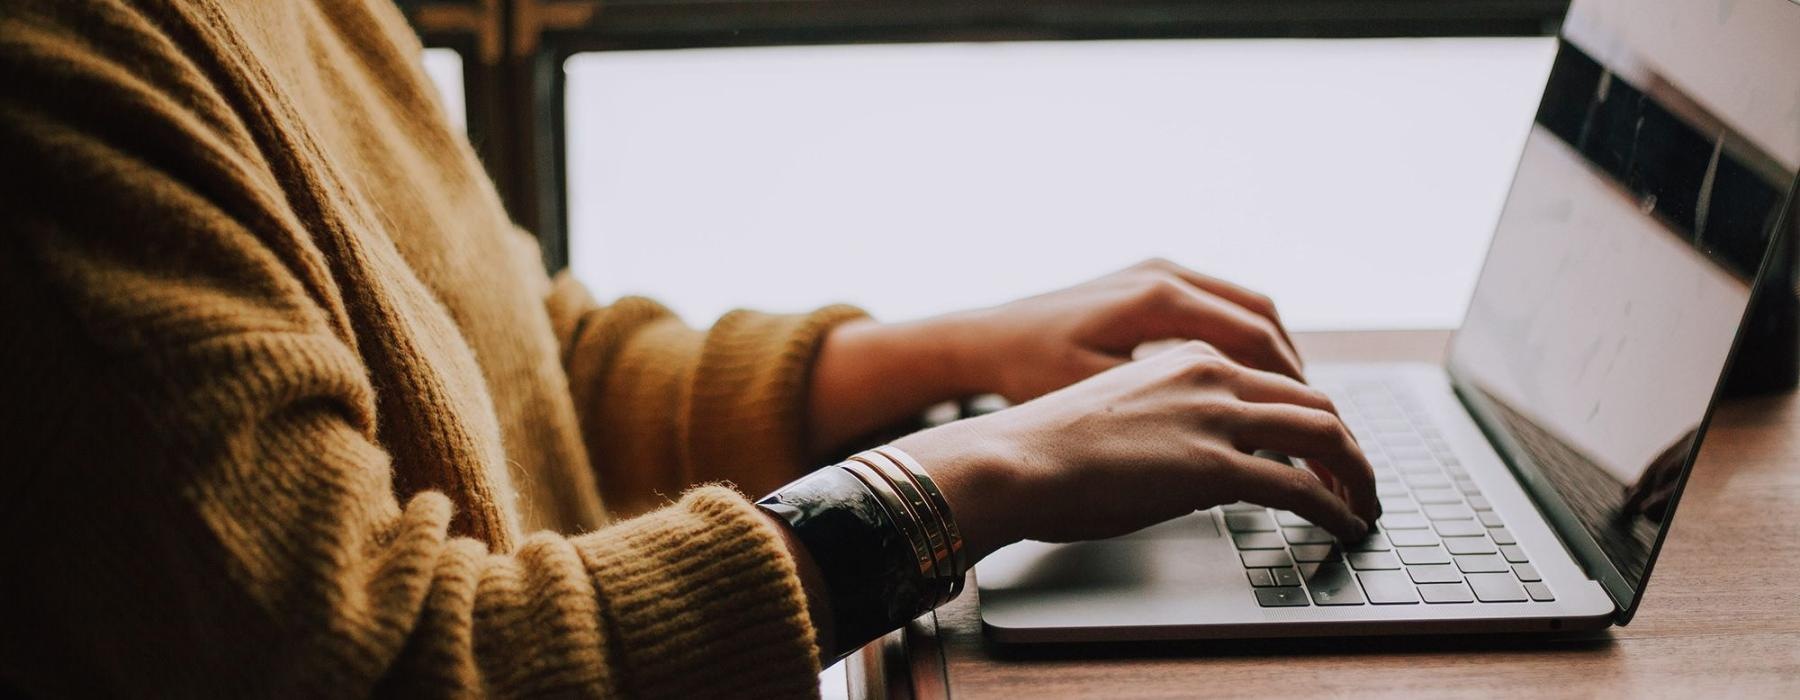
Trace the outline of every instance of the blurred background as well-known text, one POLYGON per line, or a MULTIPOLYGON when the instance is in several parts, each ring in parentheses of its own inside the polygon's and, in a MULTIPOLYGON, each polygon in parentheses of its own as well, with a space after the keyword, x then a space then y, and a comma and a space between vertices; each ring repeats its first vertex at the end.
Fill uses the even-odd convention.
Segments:
POLYGON ((995 302, 1070 284, 1156 254, 1273 295, 1296 329, 1447 328, 1459 323, 1545 77, 1566 0, 1053 0, 872 2, 859 0, 413 0, 400 3, 427 43, 425 62, 454 121, 465 127, 516 220, 540 237, 548 267, 569 268, 602 297, 648 293, 699 325, 738 305, 785 312, 846 300, 893 321, 995 302))

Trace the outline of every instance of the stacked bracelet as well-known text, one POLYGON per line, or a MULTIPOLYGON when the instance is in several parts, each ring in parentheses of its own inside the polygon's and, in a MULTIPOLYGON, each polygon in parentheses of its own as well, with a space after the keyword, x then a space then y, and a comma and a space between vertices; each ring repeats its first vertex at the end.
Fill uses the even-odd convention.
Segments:
POLYGON ((851 651, 951 599, 960 593, 968 565, 964 543, 942 492, 913 458, 890 445, 856 454, 851 459, 801 479, 758 501, 760 506, 786 521, 821 570, 834 615, 834 631, 839 650, 851 651))

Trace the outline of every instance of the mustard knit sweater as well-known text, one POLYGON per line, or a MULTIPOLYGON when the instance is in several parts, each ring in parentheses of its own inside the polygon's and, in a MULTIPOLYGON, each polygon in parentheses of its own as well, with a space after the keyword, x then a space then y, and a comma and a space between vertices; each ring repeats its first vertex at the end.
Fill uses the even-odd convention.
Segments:
POLYGON ((761 493, 802 473, 807 376, 822 334, 857 312, 840 307, 796 317, 732 313, 700 333, 646 299, 598 305, 567 277, 547 278, 531 238, 510 224, 465 140, 449 128, 418 64, 421 48, 389 0, 7 0, 0 12, 0 445, 0 684, 43 696, 479 695, 730 696, 813 695, 818 659, 794 567, 775 531, 735 490, 699 487, 671 506, 662 496, 721 479, 761 493), (609 525, 602 502, 618 514, 662 509, 609 525))

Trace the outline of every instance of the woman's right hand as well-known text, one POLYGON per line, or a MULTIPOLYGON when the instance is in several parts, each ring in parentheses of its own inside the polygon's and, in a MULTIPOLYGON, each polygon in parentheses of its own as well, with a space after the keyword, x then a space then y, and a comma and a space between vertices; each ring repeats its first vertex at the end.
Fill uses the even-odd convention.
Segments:
POLYGON ((974 560, 1022 539, 1059 542, 1114 537, 1214 505, 1244 500, 1291 511, 1349 541, 1361 539, 1379 513, 1371 467, 1324 394, 1290 377, 1240 366, 1204 343, 1189 342, 1143 360, 1132 362, 1013 408, 917 433, 893 443, 919 460, 944 492, 974 560), (1310 472, 1251 455, 1261 449, 1302 458, 1310 472))

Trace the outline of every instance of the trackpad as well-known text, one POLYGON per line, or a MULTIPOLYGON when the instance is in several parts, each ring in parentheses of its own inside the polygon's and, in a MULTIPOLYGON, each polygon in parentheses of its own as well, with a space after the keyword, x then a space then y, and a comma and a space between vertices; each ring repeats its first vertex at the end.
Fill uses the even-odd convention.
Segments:
POLYGON ((1025 542, 1005 548, 980 564, 978 579, 984 591, 991 588, 1023 592, 1079 591, 1085 594, 1104 594, 1126 590, 1137 591, 1166 585, 1193 586, 1221 563, 1210 550, 1219 547, 1220 535, 1215 519, 1209 511, 1176 519, 1115 539, 1065 544, 1025 542))

